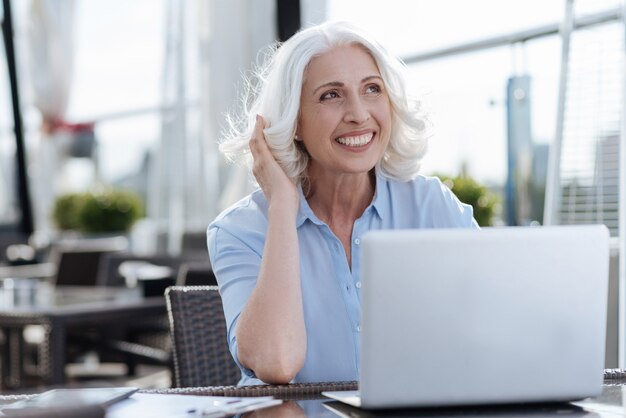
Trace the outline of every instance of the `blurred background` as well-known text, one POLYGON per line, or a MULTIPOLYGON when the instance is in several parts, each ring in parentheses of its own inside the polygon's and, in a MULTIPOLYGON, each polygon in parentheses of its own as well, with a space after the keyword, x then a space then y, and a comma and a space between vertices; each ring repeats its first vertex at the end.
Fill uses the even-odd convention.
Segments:
MULTIPOLYGON (((0 225, 18 225, 26 215, 32 217, 32 227, 43 238, 53 237, 57 229, 51 212, 58 195, 110 186, 133 190, 141 197, 146 213, 133 232, 151 237, 137 241, 137 250, 152 251, 162 244, 169 251, 179 251, 183 231, 203 229, 220 210, 249 191, 249 181, 237 168, 224 163, 215 147, 224 122, 224 113, 235 108, 243 74, 253 66, 261 49, 301 27, 327 20, 348 20, 366 29, 408 64, 411 93, 421 98, 432 116, 435 132, 421 173, 471 177, 498 195, 492 223, 520 225, 543 222, 549 148, 557 131, 562 45, 559 29, 564 25, 566 2, 540 0, 501 2, 493 0, 455 1, 349 1, 162 1, 38 0, 13 2, 13 36, 23 134, 24 157, 31 214, 24 214, 19 198, 16 144, 10 82, 6 61, 0 65, 0 163, 0 225)), ((623 77, 624 39, 619 0, 578 0, 572 5, 577 19, 589 25, 573 30, 567 55, 569 93, 560 168, 562 184, 584 194, 597 169, 617 179, 617 163, 602 159, 603 153, 618 156, 623 77)), ((617 211, 604 207, 591 217, 603 221, 617 234, 617 211)), ((601 198, 611 198, 606 181, 601 198)), ((577 215, 568 213, 563 219, 578 220, 577 215)))
MULTIPOLYGON (((417 95, 429 110, 435 129, 421 173, 441 176, 462 200, 473 205, 482 226, 603 223, 611 230, 612 273, 607 366, 623 365, 623 321, 619 321, 620 295, 624 288, 625 208, 625 43, 624 0, 230 0, 3 0, 0 16, 4 25, 0 74, 0 267, 50 262, 51 248, 63 241, 123 236, 123 251, 139 255, 166 255, 207 261, 204 231, 212 219, 223 209, 249 192, 253 186, 245 170, 224 162, 215 145, 225 124, 225 114, 236 107, 243 76, 259 60, 261 50, 277 40, 285 40, 299 28, 329 20, 350 21, 371 33, 408 66, 410 94, 417 95)), ((59 265, 52 263, 42 273, 11 273, 11 277, 58 276, 59 265)))

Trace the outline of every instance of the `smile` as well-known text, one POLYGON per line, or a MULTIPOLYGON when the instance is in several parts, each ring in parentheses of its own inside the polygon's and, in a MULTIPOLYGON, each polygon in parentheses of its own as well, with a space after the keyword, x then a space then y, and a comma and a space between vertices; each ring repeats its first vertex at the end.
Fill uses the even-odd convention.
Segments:
POLYGON ((361 147, 365 146, 371 142, 373 138, 374 134, 371 132, 365 134, 357 136, 349 137, 341 137, 336 139, 337 142, 345 146, 354 147, 361 147))

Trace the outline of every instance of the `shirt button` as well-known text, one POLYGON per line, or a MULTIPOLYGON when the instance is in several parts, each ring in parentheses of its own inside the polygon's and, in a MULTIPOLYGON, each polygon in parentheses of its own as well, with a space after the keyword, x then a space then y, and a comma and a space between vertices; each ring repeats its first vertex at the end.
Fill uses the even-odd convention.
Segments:
POLYGON ((356 288, 360 289, 361 287, 361 283, 359 280, 356 284, 356 288))
POLYGON ((355 238, 354 240, 354 244, 357 245, 361 244, 359 243, 361 242, 359 238, 355 238))
POLYGON ((357 332, 360 332, 361 330, 360 324, 359 326, 358 324, 356 328, 357 332))

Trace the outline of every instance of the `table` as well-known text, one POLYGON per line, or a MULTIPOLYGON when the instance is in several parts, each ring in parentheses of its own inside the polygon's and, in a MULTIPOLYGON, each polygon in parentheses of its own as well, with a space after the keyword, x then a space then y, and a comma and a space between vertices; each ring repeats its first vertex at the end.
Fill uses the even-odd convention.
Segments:
POLYGON ((52 278, 56 274, 57 266, 53 263, 40 263, 36 264, 31 264, 15 266, 8 266, 0 265, 0 278, 52 278))
POLYGON ((40 367, 44 384, 49 385, 61 384, 65 381, 66 345, 67 331, 69 327, 91 326, 107 326, 119 324, 129 324, 136 325, 153 323, 158 316, 166 314, 166 305, 164 297, 156 297, 144 298, 139 289, 103 287, 59 286, 55 287, 45 283, 38 284, 35 289, 25 287, 12 289, 5 285, 0 292, 0 327, 5 337, 5 342, 2 348, 2 388, 21 388, 24 371, 24 347, 23 332, 25 327, 31 325, 39 325, 43 327, 45 336, 43 344, 39 347, 40 367))
MULTIPOLYGON (((565 418, 569 417, 586 418, 611 418, 626 417, 626 378, 617 383, 609 378, 605 383, 602 394, 596 398, 592 398, 568 404, 547 404, 477 407, 403 410, 378 412, 360 410, 320 396, 302 396, 306 399, 294 399, 291 395, 284 396, 274 395, 285 400, 282 405, 242 415, 247 418, 277 417, 286 418, 292 417, 327 418, 342 416, 354 418, 383 417, 416 417, 425 418, 429 417, 446 418, 471 417, 506 418, 565 418), (343 415, 337 412, 331 410, 341 411, 343 415)), ((182 392, 188 394, 219 393, 221 388, 188 388, 184 389, 154 390, 144 390, 143 393, 163 393, 176 394, 182 392)), ((503 384, 506 384, 506 378, 503 378, 503 384)), ((235 396, 232 392, 226 395, 235 396)))
MULTIPOLYGON (((381 417, 416 417, 425 418, 429 417, 446 418, 473 417, 478 418, 563 418, 571 417, 583 418, 616 418, 626 416, 626 387, 625 382, 618 384, 605 384, 602 393, 599 397, 568 404, 549 405, 543 404, 536 405, 448 408, 376 412, 362 411, 355 408, 344 407, 344 416, 331 411, 332 408, 339 408, 339 403, 323 398, 297 400, 287 396, 283 404, 273 407, 245 414, 241 417, 250 418, 277 417, 286 418, 329 418, 341 416, 354 418, 381 417)), ((150 390, 139 391, 143 393, 159 393, 165 396, 182 394, 197 394, 218 392, 220 388, 188 388, 190 389, 150 390)), ((33 395, 19 395, 17 396, 0 396, 0 405, 6 404, 33 395)), ((114 418, 125 418, 111 412, 106 416, 114 418)), ((172 396, 172 400, 178 400, 177 396, 172 396)), ((135 416, 131 418, 142 418, 135 416)), ((164 416, 160 418, 171 418, 164 416)))

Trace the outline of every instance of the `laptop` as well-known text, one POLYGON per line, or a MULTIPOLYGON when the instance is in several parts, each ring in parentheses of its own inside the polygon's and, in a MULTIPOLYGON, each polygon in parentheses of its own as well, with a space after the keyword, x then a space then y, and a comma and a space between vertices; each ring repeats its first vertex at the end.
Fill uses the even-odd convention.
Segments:
POLYGON ((465 407, 428 408, 412 409, 375 410, 358 408, 341 402, 332 401, 322 403, 323 407, 332 412, 336 416, 343 418, 459 418, 561 418, 599 418, 597 413, 571 403, 552 403, 501 405, 492 405, 465 407))
POLYGON ((455 229, 371 231, 362 240, 361 348, 359 392, 324 392, 325 396, 367 409, 569 401, 599 395, 603 384, 608 286, 609 234, 604 225, 581 226, 485 228, 481 230, 455 229))

